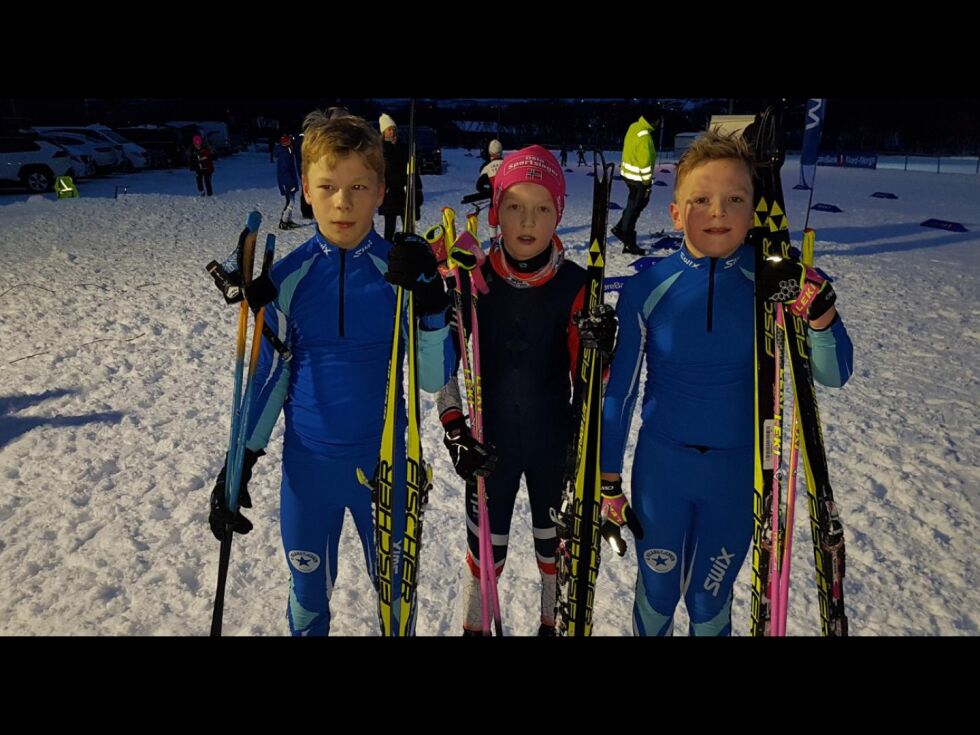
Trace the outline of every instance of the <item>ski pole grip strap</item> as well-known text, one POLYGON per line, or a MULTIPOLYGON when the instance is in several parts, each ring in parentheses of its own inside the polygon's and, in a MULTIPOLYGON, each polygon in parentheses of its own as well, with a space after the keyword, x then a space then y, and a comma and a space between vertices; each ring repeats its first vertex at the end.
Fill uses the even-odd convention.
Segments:
POLYGON ((289 362, 292 358, 292 353, 290 349, 286 347, 266 321, 263 325, 263 334, 274 348, 280 355, 285 362, 289 362))
POLYGON ((449 253, 449 263, 451 267, 458 267, 469 272, 471 282, 476 288, 479 293, 486 294, 489 290, 482 273, 482 266, 486 259, 486 255, 483 251, 478 240, 468 231, 463 231, 458 236, 449 253))
POLYGON ((836 294, 829 281, 817 270, 807 267, 801 284, 799 296, 790 304, 790 310, 794 315, 804 317, 810 320, 820 319, 834 304, 836 300, 836 294))
POLYGON ((437 263, 442 263, 446 261, 447 257, 444 228, 440 225, 434 225, 425 232, 424 238, 432 251, 437 263))
POLYGON ((242 290, 239 282, 236 277, 238 273, 230 274, 216 261, 211 261, 206 267, 206 269, 213 279, 217 287, 228 304, 236 303, 242 300, 243 296, 242 290))

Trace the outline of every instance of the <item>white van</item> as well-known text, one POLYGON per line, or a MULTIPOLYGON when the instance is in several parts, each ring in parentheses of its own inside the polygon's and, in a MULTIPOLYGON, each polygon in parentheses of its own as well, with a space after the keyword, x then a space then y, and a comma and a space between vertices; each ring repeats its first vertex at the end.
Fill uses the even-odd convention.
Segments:
POLYGON ((742 134, 747 126, 751 124, 755 119, 755 115, 712 115, 709 125, 709 129, 713 130, 722 135, 734 133, 742 134))
POLYGON ((674 135, 674 148, 673 153, 675 161, 680 159, 681 156, 687 149, 699 136, 701 132, 687 132, 685 133, 679 133, 674 135))
POLYGON ((234 151, 231 143, 229 131, 226 123, 215 121, 203 121, 198 124, 204 132, 212 148, 216 150, 221 156, 227 156, 232 155, 234 151))

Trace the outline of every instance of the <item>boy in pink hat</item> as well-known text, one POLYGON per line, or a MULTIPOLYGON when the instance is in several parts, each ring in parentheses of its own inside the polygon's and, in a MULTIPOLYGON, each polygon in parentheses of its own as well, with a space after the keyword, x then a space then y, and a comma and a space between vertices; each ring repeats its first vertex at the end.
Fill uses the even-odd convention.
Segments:
MULTIPOLYGON (((464 603, 464 635, 480 635, 482 626, 479 575, 479 548, 475 477, 485 476, 496 574, 501 575, 507 552, 511 519, 522 476, 526 482, 530 502, 535 552, 542 583, 539 636, 554 636, 555 614, 557 533, 549 511, 560 506, 566 453, 572 430, 571 375, 582 340, 608 352, 612 351, 616 328, 615 315, 609 314, 581 330, 575 323, 584 303, 585 269, 565 259, 563 245, 555 232, 565 205, 565 180, 557 159, 537 144, 507 155, 495 175, 490 225, 500 227, 500 236, 493 244, 481 271, 489 289, 478 301, 484 424, 484 444, 473 439, 462 411, 458 383, 453 378, 437 397, 447 446, 458 474, 467 480, 466 503, 468 548, 464 603)), ((463 312, 469 322, 470 306, 465 302, 463 312)), ((464 284, 464 302, 468 297, 469 284, 464 284)))

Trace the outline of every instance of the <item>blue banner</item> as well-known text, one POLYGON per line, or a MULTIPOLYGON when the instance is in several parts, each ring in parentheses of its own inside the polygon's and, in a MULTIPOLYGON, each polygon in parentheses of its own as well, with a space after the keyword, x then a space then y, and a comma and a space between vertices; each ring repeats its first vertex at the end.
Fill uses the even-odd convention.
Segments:
POLYGON ((812 98, 808 100, 806 121, 801 154, 800 183, 798 188, 812 189, 816 170, 819 148, 826 108, 826 99, 812 98))

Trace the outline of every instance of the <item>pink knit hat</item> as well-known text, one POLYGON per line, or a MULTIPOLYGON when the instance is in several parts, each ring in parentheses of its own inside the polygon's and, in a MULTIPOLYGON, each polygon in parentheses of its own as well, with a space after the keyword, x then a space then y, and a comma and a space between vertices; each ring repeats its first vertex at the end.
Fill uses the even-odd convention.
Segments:
POLYGON ((521 183, 532 183, 541 185, 547 189, 556 207, 558 221, 560 223, 564 207, 565 189, 565 179, 561 168, 556 158, 546 149, 538 145, 533 145, 508 154, 505 158, 495 176, 492 206, 488 215, 489 224, 496 227, 499 223, 497 212, 504 193, 511 186, 521 183))

